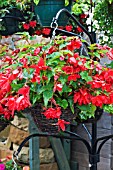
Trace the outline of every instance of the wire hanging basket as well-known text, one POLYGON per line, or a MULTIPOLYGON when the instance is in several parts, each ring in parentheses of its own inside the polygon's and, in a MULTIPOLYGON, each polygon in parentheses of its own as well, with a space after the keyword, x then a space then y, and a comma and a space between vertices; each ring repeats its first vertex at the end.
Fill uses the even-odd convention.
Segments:
POLYGON ((9 122, 8 121, 0 120, 0 132, 4 130, 9 124, 9 122))
MULTIPOLYGON (((47 119, 44 114, 41 113, 43 113, 43 109, 41 103, 40 103, 35 106, 30 108, 25 109, 24 112, 26 114, 30 114, 32 117, 34 122, 38 129, 42 132, 46 132, 51 134, 55 134, 59 132, 59 128, 57 124, 58 120, 59 119, 47 119)), ((74 113, 72 113, 71 109, 69 107, 65 109, 61 109, 62 113, 62 116, 61 114, 60 119, 62 119, 67 122, 69 122, 69 124, 82 123, 93 123, 98 121, 101 117, 103 113, 103 110, 99 108, 97 108, 95 112, 95 116, 86 120, 81 120, 79 117, 80 109, 75 106, 74 109, 74 113)))
MULTIPOLYGON (((43 132, 47 132, 52 134, 54 133, 58 133, 59 129, 57 124, 58 120, 59 119, 48 119, 42 114, 43 112, 42 105, 40 104, 38 104, 35 106, 24 110, 25 115, 26 114, 30 114, 32 117, 34 121, 34 122, 39 129, 40 130, 43 132)), ((62 113, 63 114, 59 117, 62 119, 67 122, 71 122, 70 123, 76 120, 77 112, 77 110, 74 114, 72 113, 70 108, 66 108, 68 109, 61 109, 62 113)))

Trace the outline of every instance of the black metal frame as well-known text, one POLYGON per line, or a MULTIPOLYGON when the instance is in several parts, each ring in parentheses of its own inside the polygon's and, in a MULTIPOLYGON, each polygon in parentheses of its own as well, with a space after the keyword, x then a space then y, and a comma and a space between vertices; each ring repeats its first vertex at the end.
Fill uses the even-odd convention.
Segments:
MULTIPOLYGON (((91 123, 92 125, 92 133, 90 134, 88 130, 83 123, 83 126, 88 134, 90 141, 87 141, 87 140, 76 133, 69 131, 65 131, 63 135, 58 134, 60 135, 45 133, 36 133, 29 136, 23 140, 23 141, 20 145, 16 153, 15 151, 13 155, 14 157, 18 157, 18 155, 25 143, 30 139, 37 136, 38 137, 42 136, 47 137, 51 136, 53 137, 65 139, 76 140, 82 141, 86 147, 88 151, 89 155, 89 164, 90 170, 97 170, 97 163, 100 162, 100 152, 102 148, 106 141, 107 141, 112 138, 113 138, 113 135, 104 136, 100 138, 97 138, 97 122, 91 123), (100 144, 97 143, 100 142, 100 144), (70 135, 67 135, 68 134, 70 135)), ((95 35, 93 31, 93 36, 80 24, 73 15, 69 13, 69 11, 65 9, 62 9, 57 13, 55 18, 53 18, 52 25, 53 36, 55 36, 56 33, 63 33, 68 36, 70 35, 73 36, 80 36, 74 33, 63 30, 57 28, 57 21, 61 13, 64 12, 66 13, 68 17, 69 17, 74 20, 73 21, 77 23, 77 25, 81 27, 83 30, 88 36, 91 42, 91 43, 95 43, 96 41, 95 35)))
POLYGON ((29 139, 36 137, 49 137, 51 136, 57 138, 66 139, 82 141, 83 143, 86 147, 89 154, 89 164, 90 170, 97 170, 97 163, 100 162, 100 152, 102 148, 106 141, 107 141, 112 138, 113 138, 113 135, 104 136, 100 138, 97 138, 97 122, 93 123, 92 124, 92 131, 91 140, 89 142, 85 139, 79 135, 73 132, 69 131, 64 131, 63 135, 57 134, 41 133, 37 133, 29 135, 28 137, 23 140, 18 149, 15 153, 14 151, 13 157, 14 157, 18 158, 18 154, 19 154, 22 148, 25 144, 25 143, 29 141, 29 139), (99 145, 98 146, 98 142, 99 142, 102 141, 99 145), (69 134, 70 136, 66 135, 69 134))

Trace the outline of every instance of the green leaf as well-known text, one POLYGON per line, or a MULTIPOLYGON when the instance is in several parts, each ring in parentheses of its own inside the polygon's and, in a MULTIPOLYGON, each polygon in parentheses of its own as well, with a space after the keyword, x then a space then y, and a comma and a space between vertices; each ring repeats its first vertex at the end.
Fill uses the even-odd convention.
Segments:
POLYGON ((113 68, 113 60, 110 64, 106 64, 107 67, 112 68, 113 68))
POLYGON ((38 99, 40 99, 41 96, 39 95, 35 95, 37 94, 33 95, 32 99, 32 103, 35 104, 38 99))
POLYGON ((65 0, 65 6, 68 6, 69 4, 69 0, 65 0))
POLYGON ((88 83, 88 81, 92 81, 92 77, 88 75, 88 72, 86 71, 81 72, 80 74, 82 78, 83 79, 87 81, 88 83))
POLYGON ((90 105, 84 105, 78 106, 80 105, 76 106, 81 110, 85 111, 90 110, 90 105))
POLYGON ((66 75, 63 76, 61 75, 58 80, 63 84, 65 84, 67 81, 68 76, 66 75))
POLYGON ((53 95, 53 90, 47 90, 43 92, 43 98, 45 107, 47 107, 49 99, 51 99, 53 95))
POLYGON ((52 77, 53 77, 53 73, 50 69, 50 71, 48 70, 46 74, 47 78, 48 78, 47 82, 49 83, 52 77))
POLYGON ((15 83, 11 83, 12 91, 17 91, 24 86, 22 85, 24 84, 18 84, 14 82, 15 83))
POLYGON ((70 86, 71 84, 74 88, 75 90, 77 87, 78 82, 70 81, 70 86))
POLYGON ((97 52, 92 53, 98 58, 100 59, 100 54, 97 52))
POLYGON ((69 55, 73 56, 73 52, 72 52, 69 50, 62 50, 61 53, 64 54, 71 54, 69 55))
POLYGON ((53 82, 49 82, 49 84, 42 86, 42 90, 41 88, 42 92, 44 91, 53 89, 53 82))
POLYGON ((56 98, 56 100, 57 104, 65 109, 68 107, 68 101, 65 99, 62 100, 61 98, 56 98))
POLYGON ((61 108, 62 106, 65 110, 68 106, 68 103, 66 99, 63 99, 61 105, 62 103, 61 108))
POLYGON ((30 78, 30 80, 33 76, 34 69, 30 68, 28 69, 24 68, 23 73, 23 77, 26 79, 30 78))
POLYGON ((91 104, 87 105, 81 105, 83 106, 77 105, 77 106, 81 111, 78 116, 79 116, 81 120, 85 120, 89 118, 94 117, 96 108, 97 107, 91 104))
POLYGON ((66 92, 71 92, 72 90, 70 87, 65 84, 64 83, 62 90, 62 92, 66 93, 64 92, 68 93, 66 92))
POLYGON ((38 5, 38 4, 40 0, 33 0, 36 5, 38 5))
POLYGON ((53 58, 50 60, 54 60, 60 57, 61 55, 62 57, 62 53, 60 52, 55 52, 53 53, 49 55, 48 54, 46 58, 53 58))
POLYGON ((73 96, 69 96, 68 99, 68 100, 72 113, 74 113, 74 107, 73 96))

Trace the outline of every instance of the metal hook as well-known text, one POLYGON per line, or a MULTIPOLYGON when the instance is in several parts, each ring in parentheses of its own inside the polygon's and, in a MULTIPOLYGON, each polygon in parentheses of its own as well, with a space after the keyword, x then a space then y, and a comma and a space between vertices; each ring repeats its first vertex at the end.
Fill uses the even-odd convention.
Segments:
POLYGON ((58 27, 57 19, 55 18, 54 17, 51 24, 51 28, 55 28, 54 29, 52 33, 51 41, 52 43, 52 39, 53 41, 55 39, 56 31, 56 30, 58 27))
POLYGON ((18 161, 18 156, 16 152, 14 152, 12 156, 12 160, 14 164, 14 166, 13 170, 17 170, 17 164, 14 158, 15 156, 18 161))

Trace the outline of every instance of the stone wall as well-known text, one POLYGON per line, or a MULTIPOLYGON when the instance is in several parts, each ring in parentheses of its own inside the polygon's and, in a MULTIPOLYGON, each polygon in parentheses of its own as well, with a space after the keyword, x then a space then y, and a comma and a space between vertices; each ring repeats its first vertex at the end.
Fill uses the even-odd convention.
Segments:
MULTIPOLYGON (((12 126, 8 127, 7 132, 5 129, 4 133, 2 132, 1 136, 2 138, 0 144, 0 159, 3 159, 10 155, 10 157, 15 150, 16 152, 18 148, 22 141, 29 135, 28 128, 28 124, 29 124, 27 119, 23 118, 17 118, 15 115, 15 118, 13 122, 11 123, 18 127, 16 127, 12 126), (3 142, 4 141, 6 142, 3 142)), ((39 150, 40 166, 40 170, 47 170, 45 169, 52 170, 58 170, 58 167, 56 162, 55 159, 54 153, 52 149, 49 141, 48 138, 44 137, 40 137, 39 139, 39 143, 40 147, 39 150)), ((26 143, 19 154, 19 162, 20 160, 22 164, 28 164, 29 166, 29 143, 26 143)))
MULTIPOLYGON (((79 166, 79 170, 89 170, 89 157, 88 152, 85 146, 82 142, 78 141, 74 141, 76 142, 72 142, 72 160, 75 161, 75 160, 77 161, 79 166)), ((100 154, 100 162, 98 164, 98 170, 110 170, 112 166, 113 169, 113 158, 111 156, 111 140, 110 140, 106 142, 103 147, 100 154)), ((98 122, 98 127, 97 129, 98 133, 98 137, 101 137, 106 135, 110 135, 111 133, 111 116, 107 115, 109 114, 104 113, 104 114, 98 122)), ((81 124, 80 125, 76 127, 73 131, 74 131, 79 134, 83 137, 89 141, 88 135, 84 129, 81 124)), ((85 124, 89 131, 91 131, 91 125, 89 124, 85 124)), ((112 149, 113 147, 113 141, 112 143, 112 149)), ((113 148, 112 150, 112 155, 113 153, 113 148)))

